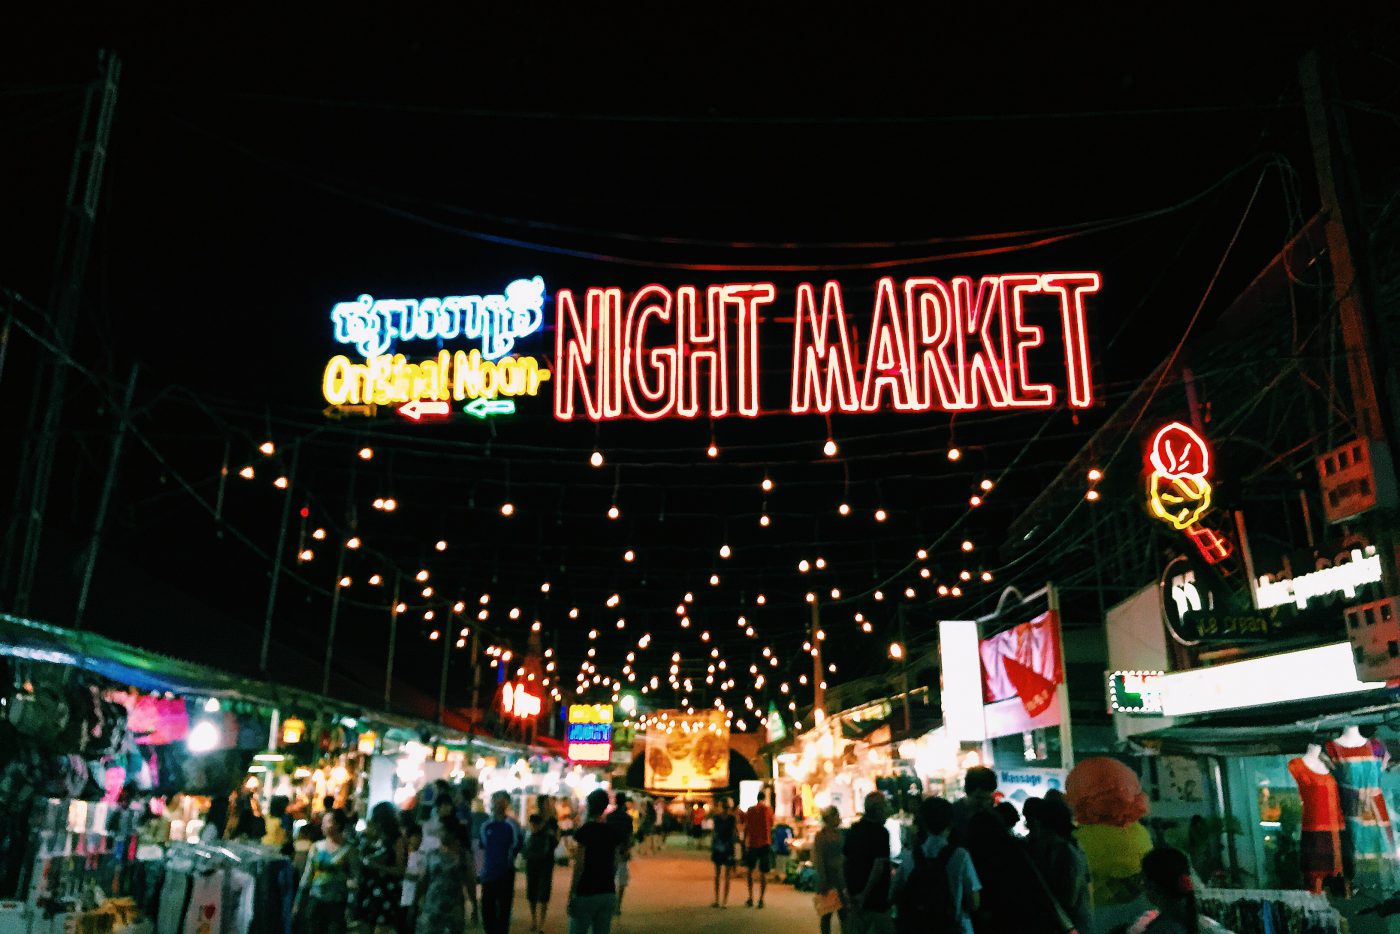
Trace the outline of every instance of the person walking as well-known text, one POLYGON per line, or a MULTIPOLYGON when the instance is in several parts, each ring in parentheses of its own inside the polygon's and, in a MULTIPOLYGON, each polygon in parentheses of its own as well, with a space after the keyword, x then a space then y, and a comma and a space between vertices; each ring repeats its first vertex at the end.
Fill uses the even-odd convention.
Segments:
POLYGON ((360 839, 360 877, 354 901, 353 917, 374 934, 395 934, 398 922, 403 879, 407 859, 396 810, 390 802, 380 802, 373 807, 365 832, 360 839))
POLYGON ((303 919, 306 929, 321 934, 345 934, 347 927, 346 914, 349 895, 349 881, 356 869, 356 852, 345 838, 346 819, 339 810, 324 812, 322 819, 323 839, 315 843, 308 856, 305 869, 294 904, 294 916, 303 919))
POLYGON ((633 847, 633 818, 629 808, 630 802, 626 794, 620 792, 615 795, 615 808, 605 817, 608 824, 613 827, 620 842, 615 863, 615 879, 616 893, 615 914, 620 916, 625 892, 630 880, 630 865, 633 847))
POLYGON ((1227 930, 1216 921, 1199 913, 1195 892, 1194 876, 1191 864, 1185 853, 1173 847, 1159 847, 1147 853, 1141 860, 1142 877, 1147 898, 1154 908, 1143 915, 1127 929, 1129 934, 1223 934, 1227 930))
POLYGON ((884 794, 874 790, 865 797, 863 815, 847 832, 843 847, 845 879, 851 902, 848 917, 849 925, 848 934, 893 934, 888 901, 891 869, 889 833, 884 825, 889 813, 884 794))
POLYGON ((900 862, 894 887, 898 930, 903 934, 930 930, 945 931, 951 934, 974 934, 972 918, 979 906, 981 885, 970 857, 965 849, 950 844, 948 837, 954 817, 953 804, 942 797, 928 797, 920 803, 916 817, 919 838, 900 862))
POLYGON ((712 907, 726 908, 735 863, 736 829, 736 818, 732 811, 732 803, 728 797, 720 799, 717 812, 712 819, 713 825, 711 843, 711 859, 715 869, 714 885, 715 897, 712 907), (721 875, 723 879, 722 894, 721 896, 721 875))
POLYGON ((773 867, 772 834, 774 823, 774 812, 767 802, 768 788, 761 790, 758 801, 743 814, 742 825, 743 860, 746 871, 748 896, 745 906, 754 907, 753 893, 754 873, 756 868, 759 872, 759 897, 756 908, 762 909, 764 905, 768 875, 773 867))
POLYGON ((822 827, 813 838, 812 851, 816 880, 816 891, 818 895, 828 897, 830 892, 836 892, 839 907, 834 911, 822 915, 820 919, 820 934, 831 934, 831 918, 835 915, 839 916, 844 931, 849 900, 845 885, 843 843, 840 831, 840 814, 836 807, 828 807, 821 812, 822 827))
POLYGON ((482 854, 481 889, 481 913, 485 934, 508 934, 515 887, 515 860, 523 845, 523 834, 518 824, 507 815, 510 799, 506 792, 498 791, 491 795, 491 818, 482 826, 479 841, 482 854))
POLYGON ((569 934, 609 934, 616 907, 615 882, 615 863, 617 852, 625 843, 618 835, 617 827, 604 820, 608 804, 607 792, 598 788, 587 796, 585 823, 574 831, 576 853, 568 897, 569 934))
POLYGON ((555 815, 553 800, 549 795, 540 795, 537 799, 537 810, 530 818, 529 834, 526 841, 524 852, 526 871, 526 893, 531 915, 531 931, 543 930, 551 894, 556 850, 560 840, 560 827, 555 815))
POLYGON ((415 934, 443 934, 463 931, 467 925, 466 904, 471 902, 473 923, 477 917, 478 907, 475 895, 475 866, 470 850, 469 830, 454 814, 442 818, 439 828, 439 846, 423 854, 420 873, 415 881, 417 904, 415 934))
POLYGON ((1057 902, 1074 923, 1078 934, 1092 934, 1093 928, 1089 889, 1088 859, 1073 838, 1073 815, 1062 800, 1054 798, 1029 798, 1022 809, 1028 830, 1026 846, 1032 862, 1057 902))

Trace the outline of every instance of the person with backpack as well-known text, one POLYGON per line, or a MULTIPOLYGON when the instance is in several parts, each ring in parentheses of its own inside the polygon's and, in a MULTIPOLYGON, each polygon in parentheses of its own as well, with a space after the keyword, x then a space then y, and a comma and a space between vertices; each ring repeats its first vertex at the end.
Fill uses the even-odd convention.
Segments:
POLYGON ((537 811, 529 818, 529 832, 524 849, 526 876, 526 893, 531 915, 531 931, 543 930, 551 894, 555 860, 555 851, 560 841, 560 831, 552 798, 547 795, 540 795, 537 799, 537 811))
POLYGON ((961 847, 950 844, 948 835, 955 818, 955 807, 943 797, 925 798, 919 805, 915 821, 919 833, 914 846, 903 855, 895 879, 896 930, 901 934, 917 932, 947 932, 951 934, 973 934, 972 915, 979 909, 981 884, 968 852, 961 847))

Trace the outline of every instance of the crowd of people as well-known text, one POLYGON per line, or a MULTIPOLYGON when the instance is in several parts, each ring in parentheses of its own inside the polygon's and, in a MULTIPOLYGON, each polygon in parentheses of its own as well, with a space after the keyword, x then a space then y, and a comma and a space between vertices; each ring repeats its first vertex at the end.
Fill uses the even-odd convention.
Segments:
POLYGON ((923 799, 915 815, 915 837, 898 860, 892 858, 888 802, 881 791, 867 795, 860 819, 842 833, 838 810, 827 808, 810 847, 817 878, 816 902, 821 934, 831 934, 833 917, 840 919, 842 934, 874 934, 939 931, 967 934, 1201 934, 1222 929, 1196 910, 1192 867, 1184 852, 1170 847, 1155 848, 1142 859, 1138 885, 1149 908, 1130 921, 1097 930, 1092 909, 1089 864, 1076 841, 1073 814, 1063 795, 1056 791, 1025 801, 1021 812, 1008 802, 995 802, 996 772, 976 767, 966 774, 965 797, 953 803, 939 796, 923 799), (1024 816, 1027 832, 1023 837, 1012 832, 1024 816))

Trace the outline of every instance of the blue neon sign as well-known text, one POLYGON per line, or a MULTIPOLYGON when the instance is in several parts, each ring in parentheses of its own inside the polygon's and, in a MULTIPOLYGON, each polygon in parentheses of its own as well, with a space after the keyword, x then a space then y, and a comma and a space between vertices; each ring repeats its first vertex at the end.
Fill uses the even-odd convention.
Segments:
POLYGON ((517 340, 540 330, 544 319, 544 282, 541 276, 511 281, 501 294, 414 299, 376 299, 365 293, 354 301, 336 303, 331 311, 335 341, 352 345, 366 358, 386 354, 397 342, 467 340, 479 340, 482 354, 487 360, 496 360, 512 352, 517 340))

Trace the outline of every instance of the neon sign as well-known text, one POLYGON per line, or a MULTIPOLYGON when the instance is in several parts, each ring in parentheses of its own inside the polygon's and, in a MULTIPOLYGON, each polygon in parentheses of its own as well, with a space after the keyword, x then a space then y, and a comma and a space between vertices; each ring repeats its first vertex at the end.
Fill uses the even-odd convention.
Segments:
POLYGON ((1364 551, 1355 548, 1350 551, 1349 560, 1305 574, 1276 580, 1265 574, 1258 578, 1256 589, 1256 605, 1260 610, 1294 603, 1298 609, 1305 609, 1310 599, 1339 593, 1348 598, 1354 598, 1359 587, 1380 582, 1382 578, 1381 560, 1374 546, 1367 545, 1364 551))
POLYGON ((516 397, 536 397, 552 372, 536 357, 516 354, 517 342, 540 331, 544 322, 544 281, 539 276, 511 281, 501 294, 415 299, 375 299, 369 295, 333 305, 331 313, 335 341, 353 346, 363 359, 358 361, 342 353, 331 358, 323 371, 322 390, 326 402, 339 414, 372 414, 376 406, 394 406, 403 417, 413 421, 450 416, 453 402, 465 403, 463 411, 480 419, 514 413, 516 397), (435 356, 415 360, 395 349, 398 344, 432 342, 438 346, 435 356), (468 349, 445 349, 442 344, 461 341, 476 343, 468 349))
POLYGON ((1109 712, 1120 713, 1160 713, 1162 709, 1161 684, 1165 672, 1159 671, 1112 671, 1108 673, 1109 712))
POLYGON ((569 707, 566 739, 568 759, 575 762, 598 764, 610 762, 613 736, 613 707, 609 704, 576 704, 569 707))
POLYGON ((1152 515, 1187 535, 1207 562, 1214 564, 1229 556, 1232 550, 1229 542, 1200 521, 1211 505, 1211 452, 1205 441, 1191 428, 1179 422, 1172 422, 1161 427, 1153 437, 1148 453, 1148 464, 1152 469, 1147 482, 1148 508, 1152 515))
MULTIPOLYGON (((847 317, 840 283, 822 284, 820 298, 810 282, 798 286, 793 312, 791 391, 786 409, 794 414, 891 410, 913 412, 1052 407, 1057 401, 1056 387, 1030 379, 1031 358, 1046 356, 1046 327, 1032 322, 1027 299, 1038 295, 1056 304, 1068 405, 1083 409, 1093 403, 1084 298, 1101 288, 1097 272, 941 278, 879 279, 863 357, 847 317)), ((635 418, 756 416, 760 414, 759 324, 778 300, 773 283, 732 283, 707 287, 648 285, 626 299, 621 288, 587 288, 580 296, 565 288, 556 295, 554 403, 558 420, 635 418)))
POLYGON ((539 716, 542 708, 542 701, 540 696, 530 692, 524 682, 513 683, 508 681, 503 684, 502 691, 502 708, 505 713, 511 716, 522 719, 539 716))

